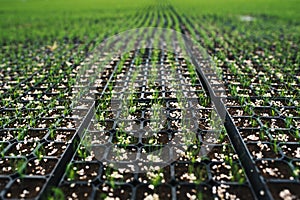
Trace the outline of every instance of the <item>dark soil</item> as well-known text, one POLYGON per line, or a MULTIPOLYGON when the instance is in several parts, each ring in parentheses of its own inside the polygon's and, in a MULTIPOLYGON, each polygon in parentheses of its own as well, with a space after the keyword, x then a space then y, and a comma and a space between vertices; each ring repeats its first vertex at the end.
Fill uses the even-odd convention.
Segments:
POLYGON ((57 162, 57 160, 55 159, 41 159, 40 161, 36 160, 32 160, 28 162, 25 173, 29 175, 39 175, 44 176, 50 174, 55 167, 57 162))
POLYGON ((38 196, 45 182, 45 180, 44 179, 32 178, 27 178, 23 179, 17 179, 10 187, 5 195, 6 198, 13 198, 17 199, 22 198, 34 198, 38 196), (21 195, 24 194, 24 190, 25 191, 29 192, 25 194, 25 196, 21 195))
POLYGON ((101 185, 97 191, 96 193, 96 197, 94 197, 98 200, 103 200, 107 197, 111 197, 114 198, 119 197, 119 199, 126 200, 130 200, 132 197, 132 187, 131 187, 128 185, 115 185, 113 189, 110 185, 101 185))
POLYGON ((144 184, 137 187, 136 195, 136 199, 144 199, 145 197, 151 194, 153 195, 154 193, 158 195, 160 199, 169 200, 173 199, 172 198, 172 192, 171 187, 165 184, 160 185, 154 188, 153 190, 148 187, 148 185, 144 185, 144 184), (145 195, 146 192, 148 195, 145 195))

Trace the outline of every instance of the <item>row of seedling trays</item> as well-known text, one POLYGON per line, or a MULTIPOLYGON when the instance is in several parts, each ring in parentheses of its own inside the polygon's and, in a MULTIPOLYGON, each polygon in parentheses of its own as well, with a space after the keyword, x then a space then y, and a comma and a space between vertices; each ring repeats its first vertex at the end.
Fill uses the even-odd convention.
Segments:
MULTIPOLYGON (((251 48, 243 47, 243 51, 239 51, 241 42, 247 45, 253 42, 241 36, 238 40, 229 41, 225 38, 212 36, 214 31, 218 31, 218 35, 229 34, 230 37, 234 37, 227 29, 223 30, 216 26, 209 30, 209 28, 193 22, 196 18, 182 17, 182 22, 188 26, 183 31, 187 34, 193 34, 193 38, 199 38, 201 44, 214 44, 208 47, 208 51, 217 54, 217 62, 221 69, 219 71, 223 80, 228 98, 223 99, 222 103, 226 106, 228 113, 226 129, 230 130, 228 133, 243 165, 258 199, 265 197, 269 199, 300 199, 300 194, 298 190, 300 185, 299 178, 299 168, 300 154, 299 139, 300 141, 299 128, 300 111, 299 104, 299 70, 294 63, 297 63, 296 57, 289 58, 290 65, 285 65, 279 62, 275 55, 283 53, 278 49, 268 53, 263 51, 263 54, 257 54, 251 48), (259 186, 263 187, 263 192, 260 191, 259 186)), ((212 87, 218 88, 218 85, 211 84, 212 87)))
MULTIPOLYGON (((42 194, 46 191, 48 185, 54 185, 59 177, 60 166, 66 165, 64 163, 68 157, 72 156, 72 150, 76 136, 76 130, 73 121, 70 108, 72 93, 71 85, 75 83, 67 79, 76 75, 76 67, 69 61, 65 61, 65 57, 69 57, 77 49, 77 45, 71 47, 67 53, 61 53, 66 50, 63 45, 54 53, 45 47, 34 51, 29 50, 23 54, 26 55, 18 60, 18 64, 26 66, 27 56, 32 57, 31 62, 30 69, 23 69, 28 72, 21 71, 19 66, 3 57, 4 64, 3 71, 0 81, 1 85, 1 102, 0 115, 1 121, 0 136, 1 140, 0 145, 1 156, 0 163, 0 192, 1 199, 33 199, 40 198, 42 194), (61 65, 53 64, 54 59, 62 61, 61 65)), ((81 107, 77 113, 83 113, 89 110, 81 107)))
POLYGON ((247 147, 251 157, 269 189, 273 197, 276 199, 294 198, 295 199, 299 198, 299 193, 296 188, 299 188, 299 177, 300 155, 299 138, 300 140, 299 129, 299 119, 297 111, 298 107, 293 105, 289 98, 279 98, 265 99, 252 97, 248 99, 239 98, 227 99, 227 107, 237 128, 247 147), (243 101, 242 105, 239 101, 243 101))
MULTIPOLYGON (((69 86, 51 85, 51 90, 44 76, 42 80, 43 84, 25 87, 26 92, 15 101, 1 109, 2 126, 1 133, 2 140, 1 145, 1 198, 38 198, 42 197, 55 198, 63 197, 74 199, 96 198, 101 199, 117 198, 122 199, 197 199, 212 199, 216 197, 228 199, 251 199, 259 196, 251 185, 227 134, 225 129, 214 130, 210 118, 214 108, 204 88, 191 64, 178 55, 152 49, 132 51, 124 58, 116 58, 99 76, 99 84, 92 86, 95 91, 96 102, 82 100, 72 109, 68 98, 72 97, 69 86), (186 151, 178 151, 177 160, 170 164, 165 160, 160 160, 158 154, 152 162, 165 168, 150 168, 146 173, 137 173, 120 168, 116 169, 110 164, 121 154, 122 163, 126 165, 155 150, 164 149, 160 153, 171 160, 174 152, 172 148, 164 148, 176 136, 188 142, 181 144, 186 151), (144 132, 160 122, 158 108, 163 108, 165 119, 157 134, 144 138, 144 132), (195 134, 188 137, 181 124, 185 121, 183 111, 187 111, 192 118, 191 122, 195 134), (131 126, 138 127, 139 134, 133 136, 129 134, 131 126), (121 97, 127 97, 126 108, 119 106, 121 97), (200 156, 199 152, 203 149, 203 143, 209 150, 205 156, 200 156), (29 106, 19 110, 13 106, 16 102, 29 106), (76 128, 75 122, 83 125, 88 129, 76 128), (88 115, 92 106, 95 110, 95 116, 88 115), (220 132, 215 143, 213 134, 220 132), (181 104, 184 98, 190 105, 181 104), (37 104, 46 109, 36 109, 37 104), (113 153, 116 148, 119 154, 113 153)), ((246 107, 241 106, 239 99, 231 98, 227 103, 229 112, 250 153, 251 157, 272 191, 278 187, 286 193, 280 195, 289 195, 283 188, 291 184, 289 191, 296 194, 295 189, 299 183, 298 173, 299 161, 297 118, 280 114, 285 107, 269 107, 271 116, 269 117, 259 112, 251 103, 244 99, 246 107), (275 119, 284 121, 282 127, 271 127, 275 119), (237 100, 237 104, 228 104, 237 100), (241 113, 247 113, 243 117, 241 113)))
POLYGON ((197 199, 230 198, 251 199, 255 197, 253 191, 236 154, 224 129, 214 130, 210 118, 214 108, 202 85, 199 81, 196 73, 192 73, 192 65, 178 55, 147 48, 145 52, 139 50, 132 52, 125 58, 128 65, 118 70, 118 64, 111 70, 112 74, 108 78, 107 87, 101 84, 98 90, 103 92, 96 95, 95 114, 82 137, 82 141, 72 159, 67 166, 66 171, 57 188, 51 193, 52 197, 64 196, 71 199, 83 199, 87 198, 104 199, 197 199), (146 172, 138 173, 125 167, 139 160, 152 163, 154 167, 143 166, 146 172), (184 114, 194 117, 190 124, 195 130, 192 136, 184 132, 184 114), (182 146, 187 151, 175 151, 167 145, 176 137, 182 138, 176 146, 182 146), (160 124, 157 134, 146 137, 147 131, 152 130, 156 123, 160 124), (163 109, 164 124, 160 118, 156 121, 155 116, 161 117, 161 113, 157 113, 157 108, 163 109), (115 168, 113 164, 115 160, 121 161, 123 167, 115 168), (207 154, 201 156, 199 152, 207 147, 207 154), (152 151, 162 150, 158 154, 148 157, 152 151), (187 99, 187 105, 180 103, 183 98, 187 99), (168 163, 176 153, 176 160, 168 163), (128 101, 120 102, 124 95, 128 101), (218 137, 214 138, 215 131, 219 131, 218 137), (136 64, 136 59, 140 59, 140 65, 136 64), (121 102, 125 104, 125 108, 121 106, 121 102))

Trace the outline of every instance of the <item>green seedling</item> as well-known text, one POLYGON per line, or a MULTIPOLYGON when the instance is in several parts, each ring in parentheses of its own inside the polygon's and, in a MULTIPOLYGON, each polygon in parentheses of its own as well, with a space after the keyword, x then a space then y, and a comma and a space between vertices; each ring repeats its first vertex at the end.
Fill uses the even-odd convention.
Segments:
POLYGON ((258 125, 258 123, 256 119, 255 118, 251 118, 250 121, 251 126, 253 127, 257 127, 258 125))
POLYGON ((299 129, 296 129, 294 133, 295 137, 295 138, 300 139, 300 133, 299 129))
POLYGON ((275 116, 276 114, 276 112, 273 108, 271 111, 271 116, 275 116))
POLYGON ((298 179, 299 178, 300 168, 296 166, 295 166, 293 171, 293 175, 295 179, 298 179))
POLYGON ((27 127, 22 127, 19 131, 18 129, 18 133, 17 137, 18 141, 20 141, 24 140, 25 137, 28 130, 27 131, 27 127))
POLYGON ((250 116, 254 115, 253 114, 253 112, 250 105, 246 104, 244 108, 245 113, 249 115, 250 116))
POLYGON ((151 184, 155 186, 153 187, 156 187, 161 184, 162 178, 159 174, 158 175, 151 179, 151 184))
POLYGON ((30 127, 35 127, 36 125, 37 119, 32 118, 29 123, 30 127))
POLYGON ((204 199, 203 194, 202 192, 197 192, 196 197, 197 195, 197 200, 203 200, 204 199))
POLYGON ((77 153, 78 157, 84 160, 88 157, 89 154, 86 148, 85 144, 84 144, 80 145, 81 146, 77 149, 77 153))
POLYGON ((139 57, 137 57, 134 62, 135 62, 135 65, 138 66, 142 64, 142 59, 139 57))
POLYGON ((247 106, 247 102, 250 102, 250 99, 247 99, 247 97, 241 96, 242 97, 238 97, 238 100, 241 106, 243 106, 245 103, 247 106))
POLYGON ((137 108, 136 106, 133 106, 129 107, 129 112, 130 114, 134 114, 136 112, 137 108))
POLYGON ((229 85, 231 86, 228 88, 230 88, 230 92, 231 96, 235 96, 233 97, 238 96, 238 93, 237 86, 233 85, 229 85))
POLYGON ((3 151, 6 147, 5 143, 1 143, 0 146, 1 157, 3 158, 4 156, 5 155, 3 151))
POLYGON ((227 136, 226 132, 222 131, 221 132, 219 136, 219 143, 223 143, 227 136))
POLYGON ((231 167, 233 164, 233 158, 229 155, 225 155, 225 161, 227 164, 228 162, 231 167))
POLYGON ((72 165, 74 164, 70 163, 69 163, 66 168, 66 172, 67 180, 70 181, 71 181, 75 180, 76 172, 77 168, 72 165))
POLYGON ((198 178, 193 182, 196 184, 200 184, 207 180, 208 177, 207 172, 205 165, 199 165, 195 166, 193 163, 193 165, 189 165, 189 169, 188 169, 190 174, 192 173, 198 178))
POLYGON ((162 182, 164 176, 163 171, 162 169, 158 169, 160 170, 151 171, 147 172, 147 176, 150 180, 151 185, 153 185, 155 187, 159 186, 162 182))
POLYGON ((115 181, 116 183, 115 177, 112 175, 114 171, 111 167, 107 167, 105 171, 105 175, 111 187, 114 189, 116 186, 115 181))
POLYGON ((290 128, 292 126, 293 122, 293 118, 289 117, 286 117, 285 120, 286 128, 290 128))
POLYGON ((50 196, 46 197, 49 199, 47 200, 64 200, 65 198, 64 192, 59 188, 52 188, 51 191, 50 196))
POLYGON ((235 163, 234 163, 229 166, 231 166, 232 180, 232 181, 236 181, 240 184, 243 184, 245 181, 244 173, 243 169, 240 168, 239 164, 235 163))
POLYGON ((19 175, 21 178, 25 176, 25 172, 26 166, 27 161, 24 159, 17 159, 19 160, 14 160, 12 164, 11 162, 11 166, 14 166, 14 171, 19 174, 19 175))
POLYGON ((40 160, 44 157, 45 153, 45 150, 42 146, 36 150, 35 154, 38 159, 39 160, 40 160))
POLYGON ((265 140, 267 136, 265 135, 265 131, 263 130, 264 131, 259 131, 259 137, 261 140, 265 140))
POLYGON ((279 153, 279 148, 277 143, 277 139, 275 138, 272 143, 272 147, 274 152, 277 154, 279 153))

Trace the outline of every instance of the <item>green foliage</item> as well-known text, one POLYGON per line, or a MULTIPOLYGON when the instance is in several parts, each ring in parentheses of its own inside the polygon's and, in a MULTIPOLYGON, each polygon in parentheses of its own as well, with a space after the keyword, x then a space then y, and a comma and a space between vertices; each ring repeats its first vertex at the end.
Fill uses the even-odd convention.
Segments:
POLYGON ((66 175, 68 180, 71 181, 75 180, 76 172, 76 167, 74 167, 72 163, 69 163, 66 168, 66 175))
MULTIPOLYGON (((294 100, 299 97, 299 89, 293 90, 298 80, 297 76, 300 59, 298 48, 300 32, 299 20, 300 16, 300 3, 296 0, 291 0, 283 2, 279 0, 263 0, 245 1, 231 0, 227 1, 215 0, 209 1, 201 0, 152 1, 114 0, 109 1, 101 0, 54 0, 50 1, 34 0, 1 0, 0 15, 1 19, 0 23, 1 65, 1 72, 11 68, 15 70, 26 71, 23 76, 16 76, 13 81, 17 84, 28 78, 34 73, 39 71, 38 75, 33 76, 31 82, 23 87, 7 89, 8 96, 1 93, 1 107, 8 107, 22 101, 12 99, 20 98, 32 86, 39 88, 44 82, 46 90, 56 84, 64 83, 70 89, 75 84, 76 80, 73 76, 77 68, 98 43, 106 38, 123 31, 133 28, 154 26, 175 29, 181 32, 183 27, 213 56, 217 66, 217 73, 221 78, 227 73, 231 73, 235 76, 228 78, 230 82, 228 87, 230 94, 238 97, 238 101, 249 116, 253 115, 250 98, 241 94, 240 86, 253 91, 252 95, 263 95, 263 105, 269 106, 270 98, 270 88, 274 86, 271 77, 276 77, 284 86, 278 89, 276 95, 282 97, 288 94, 294 100), (241 14, 253 17, 254 21, 240 21, 241 14), (262 66, 264 74, 257 75, 255 70, 262 66), (170 8, 174 9, 181 17, 177 18, 170 8), (161 20, 164 14, 167 20, 161 20), (236 81, 241 84, 230 84, 236 81), (74 60, 66 62, 70 58, 74 60)), ((151 103, 157 106, 153 111, 154 122, 159 121, 163 103, 160 98, 160 90, 155 86, 158 72, 156 66, 161 61, 160 50, 153 50, 150 63, 153 67, 148 78, 150 88, 154 90, 151 103)), ((25 105, 17 105, 13 118, 22 116, 22 106, 26 108, 40 108, 43 115, 56 108, 59 104, 58 99, 66 99, 66 92, 62 90, 57 92, 57 96, 48 101, 40 101, 43 96, 39 93, 33 98, 40 100, 25 105)), ((97 103, 97 118, 100 122, 104 122, 107 116, 103 111, 108 110, 112 99, 114 84, 109 82, 105 95, 97 103)), ((242 168, 232 157, 228 151, 224 151, 225 157, 225 162, 231 166, 230 170, 232 180, 242 184, 246 181, 242 168)), ((34 114, 29 114, 28 126, 19 128, 16 136, 19 141, 24 139, 29 127, 34 127, 38 124, 34 114)), ((127 114, 134 114, 138 108, 136 101, 135 89, 131 87, 130 91, 127 114)), ((117 133, 118 142, 124 146, 128 146, 131 142, 123 130, 125 125, 120 123, 120 129, 117 133)), ((124 70, 129 54, 125 53, 117 64, 114 78, 124 70)), ((16 173, 23 177, 26 164, 25 160, 19 160, 12 164, 16 173)), ((197 84, 198 77, 192 64, 188 63, 189 79, 193 85, 197 84)), ((72 181, 76 179, 76 169, 70 162, 66 169, 66 177, 72 181)), ((200 106, 209 107, 211 103, 210 99, 204 92, 198 94, 200 106)), ((82 146, 77 149, 76 154, 83 160, 89 155, 83 140, 82 146)), ((53 188, 53 196, 48 199, 64 199, 64 194, 59 188, 53 188)), ((114 188, 116 180, 112 175, 112 170, 107 169, 105 174, 110 185, 114 188)), ((149 181, 155 186, 161 184, 163 177, 159 175, 161 171, 149 181)), ((183 110, 186 103, 183 93, 178 92, 176 98, 183 110)), ((70 106, 65 102, 64 109, 57 115, 67 117, 70 113, 70 106)), ((189 168, 198 176, 204 178, 206 174, 205 169, 189 168)), ((290 128, 296 124, 292 117, 285 117, 286 128, 290 128)), ((55 123, 48 127, 50 140, 55 138, 55 123)), ((15 119, 6 118, 1 116, 0 125, 4 127, 15 119)), ((38 159, 42 159, 45 150, 40 148, 34 152, 38 159)), ((143 57, 138 55, 132 64, 139 66, 143 61, 143 57)), ((259 119, 251 118, 250 123, 252 127, 257 127, 260 123, 259 119)), ((266 130, 260 130, 259 135, 260 139, 268 140, 266 130)), ((191 154, 191 162, 196 163, 195 159, 199 149, 195 149, 191 154)), ((272 144, 275 152, 279 152, 278 141, 274 140, 272 144)), ((177 68, 176 64, 171 63, 171 73, 175 76, 177 68)), ((274 116, 281 110, 275 105, 270 114, 274 116)), ((132 83, 139 77, 138 68, 132 76, 132 83)), ((296 138, 300 138, 299 129, 292 133, 296 138)), ((299 168, 295 167, 294 176, 299 177, 299 168)), ((227 135, 222 133, 219 139, 221 143, 227 135)), ((175 55, 168 52, 169 59, 174 59, 175 55)), ((202 200, 203 196, 199 191, 197 198, 202 200)), ((287 105, 292 106, 294 101, 288 101, 287 105)), ((78 92, 84 96, 84 89, 78 92)), ((193 135, 188 132, 187 139, 193 135)), ((145 50, 141 49, 140 54, 144 54, 145 50)), ((196 183, 205 181, 200 178, 196 183)), ((5 147, 0 145, 1 152, 5 147)), ((205 156, 203 160, 211 158, 205 156)), ((74 148, 79 146, 78 141, 74 148)), ((297 107, 298 116, 300 111, 297 107)))
POLYGON ((30 0, 26 1, 16 0, 12 1, 2 0, 0 10, 0 17, 6 20, 1 20, 0 24, 1 30, 6 30, 0 32, 0 38, 4 41, 20 41, 28 39, 41 40, 46 39, 63 39, 63 37, 67 36, 71 38, 79 38, 84 39, 85 36, 92 38, 102 34, 105 27, 115 27, 110 30, 114 33, 128 29, 120 19, 129 17, 134 12, 142 7, 154 3, 145 0, 139 1, 128 0, 124 1, 112 0, 113 1, 97 0, 90 0, 84 1, 78 0, 74 0, 58 1, 60 0, 48 1, 30 0), (122 12, 118 12, 121 8, 122 12))
POLYGON ((49 200, 64 200, 65 198, 65 196, 63 192, 60 188, 52 188, 51 191, 50 195, 46 198, 49 200))

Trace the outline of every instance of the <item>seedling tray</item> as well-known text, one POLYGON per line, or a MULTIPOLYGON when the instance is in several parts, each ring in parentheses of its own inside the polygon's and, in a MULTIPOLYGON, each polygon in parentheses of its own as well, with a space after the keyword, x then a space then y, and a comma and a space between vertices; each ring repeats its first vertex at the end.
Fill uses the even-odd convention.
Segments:
MULTIPOLYGON (((254 73, 250 68, 243 66, 239 69, 230 64, 230 61, 236 60, 232 56, 232 52, 229 52, 230 56, 224 56, 230 60, 217 60, 225 63, 221 66, 223 71, 222 75, 226 89, 227 99, 221 99, 221 103, 225 106, 228 112, 226 118, 225 126, 233 145, 237 151, 241 162, 258 199, 264 198, 269 199, 299 198, 299 193, 295 188, 299 187, 299 156, 295 147, 299 148, 299 137, 297 123, 299 116, 298 108, 299 110, 298 101, 299 87, 296 78, 294 83, 289 83, 294 80, 287 79, 284 84, 282 79, 272 73, 265 68, 255 66, 258 74, 254 73), (286 149, 285 153, 282 152, 282 146, 286 149), (265 81, 267 86, 262 90, 265 81)), ((182 17, 182 23, 188 24, 188 32, 196 35, 196 37, 201 38, 200 34, 190 18, 182 17)), ((214 88, 214 85, 209 78, 204 80, 205 83, 211 83, 209 87, 214 88)), ((200 67, 199 72, 205 74, 200 67)), ((279 67, 279 71, 286 70, 279 67)), ((208 51, 214 52, 215 48, 208 51)), ((215 41, 217 46, 219 41, 215 41)), ((256 64, 253 60, 254 65, 256 64)))
MULTIPOLYGON (((125 61, 121 56, 112 59, 99 75, 97 84, 91 85, 84 81, 77 85, 67 80, 76 76, 82 57, 86 57, 89 46, 97 42, 86 43, 84 50, 78 48, 79 43, 71 47, 60 45, 54 54, 50 48, 44 48, 32 51, 29 47, 24 48, 33 60, 32 66, 19 70, 16 66, 1 68, 0 141, 1 158, 0 163, 0 199, 40 199, 52 197, 56 198, 87 199, 104 199, 108 197, 117 197, 121 199, 141 199, 145 198, 176 199, 213 199, 218 198, 237 199, 277 199, 292 198, 299 199, 299 169, 300 165, 299 150, 299 70, 277 66, 271 69, 269 61, 260 62, 253 58, 240 59, 245 52, 239 50, 231 52, 232 48, 224 49, 219 40, 213 37, 217 32, 209 33, 209 28, 201 27, 210 36, 202 40, 203 32, 198 32, 199 24, 195 23, 198 19, 178 14, 173 7, 168 7, 168 16, 159 12, 158 17, 166 19, 165 23, 170 24, 188 36, 198 39, 201 44, 207 42, 208 53, 218 55, 223 78, 220 82, 214 69, 206 68, 207 60, 198 61, 192 58, 190 63, 177 53, 153 49, 131 51, 125 61), (156 160, 155 164, 163 167, 148 170, 148 173, 140 173, 114 168, 111 161, 115 158, 114 149, 118 149, 124 157, 120 164, 125 166, 153 151, 160 150, 165 159, 156 160), (174 155, 173 149, 165 146, 181 131, 178 125, 183 121, 182 116, 184 112, 194 118, 188 123, 195 128, 193 146, 185 152, 178 152, 178 160, 168 163, 174 155), (147 138, 143 137, 149 126, 153 121, 151 117, 156 112, 152 104, 159 104, 164 110, 165 121, 157 134, 147 138), (216 132, 208 119, 215 109, 220 116, 220 110, 225 112, 225 122, 216 143, 210 143, 207 137, 216 132), (135 106, 130 112, 130 118, 122 109, 119 97, 132 97, 130 103, 135 106), (133 124, 139 127, 133 136, 126 132, 120 132, 120 124, 129 125, 133 124), (89 94, 76 93, 83 88, 81 84, 88 84, 87 88, 94 92, 95 101, 88 99, 89 94), (190 102, 186 108, 180 107, 179 97, 185 97, 190 102), (205 156, 197 156, 202 144, 210 150, 205 156), (137 84, 133 87, 133 92, 122 90, 129 87, 133 78, 137 84), (279 75, 281 71, 293 74, 291 80, 279 75), (80 100, 74 103, 73 94, 78 94, 80 100), (194 65, 197 72, 196 76, 189 69, 194 65), (76 54, 80 55, 75 58, 65 59, 76 54), (164 78, 174 73, 172 78, 164 78), (154 55, 155 50, 160 52, 154 55)), ((146 14, 140 24, 154 25, 150 21, 158 16, 146 14)), ((16 63, 1 56, 6 66, 11 66, 16 63)), ((23 56, 17 64, 29 65, 23 56)), ((86 73, 82 78, 88 78, 98 71, 86 73)), ((185 144, 178 142, 172 146, 182 148, 185 144)), ((193 58, 194 49, 188 49, 189 56, 193 58)), ((285 52, 272 49, 280 54, 285 52)), ((297 64, 296 58, 291 58, 297 64)))
MULTIPOLYGON (((229 194, 240 198, 251 199, 256 197, 252 188, 231 143, 224 129, 217 144, 210 143, 204 137, 214 132, 207 119, 214 108, 210 102, 199 102, 198 94, 208 96, 201 82, 194 84, 188 81, 184 81, 182 74, 187 73, 186 65, 184 59, 176 68, 177 73, 174 81, 178 86, 186 88, 186 91, 169 90, 169 84, 163 79, 156 80, 157 98, 155 98, 155 92, 151 92, 147 81, 150 73, 151 68, 146 66, 135 66, 133 57, 129 65, 121 73, 130 80, 133 75, 134 69, 141 68, 141 74, 137 76, 140 82, 134 93, 123 92, 119 93, 112 92, 105 86, 100 96, 95 103, 96 116, 101 115, 106 117, 100 122, 101 126, 99 131, 98 120, 92 119, 85 132, 82 142, 77 149, 57 189, 63 192, 66 198, 92 198, 103 199, 107 197, 125 199, 140 199, 152 196, 158 196, 163 199, 185 199, 195 197, 206 199, 212 199, 218 196, 229 194), (181 113, 175 93, 183 93, 194 103, 190 105, 192 115, 197 119, 196 145, 198 149, 201 142, 206 144, 213 150, 204 157, 196 156, 179 155, 178 159, 162 169, 153 169, 149 172, 137 173, 111 167, 112 154, 113 144, 117 145, 127 155, 122 162, 126 166, 132 159, 144 156, 143 152, 150 152, 161 148, 165 158, 169 158, 172 153, 171 149, 163 148, 180 131, 175 125, 182 120, 181 113), (124 95, 135 94, 134 105, 139 108, 132 113, 132 119, 122 119, 122 108, 118 106, 105 106, 105 110, 101 110, 101 98, 109 96, 110 93, 112 98, 124 95), (145 138, 142 130, 147 130, 153 108, 151 104, 159 100, 166 111, 166 122, 156 136, 145 138), (118 133, 120 122, 133 123, 140 127, 141 132, 133 137, 128 134, 123 133, 124 139, 128 138, 126 145, 121 141, 118 133), (199 109, 194 109, 195 105, 199 103, 199 109), (193 181, 193 176, 197 177, 197 182, 193 181), (191 94, 197 95, 191 98, 191 94)), ((126 86, 131 82, 109 78, 116 90, 126 86)), ((159 64, 158 71, 162 74, 166 74, 171 70, 159 64)), ((146 56, 137 51, 135 57, 141 56, 146 60, 146 56)), ((167 57, 167 53, 161 52, 162 60, 167 57)), ((161 160, 154 162, 164 166, 165 162, 161 160)), ((148 56, 151 56, 152 49, 147 49, 148 56)), ((175 144, 179 146, 185 144, 175 144)), ((54 191, 52 195, 56 195, 54 191)))
MULTIPOLYGON (((41 198, 42 194, 46 191, 48 186, 57 184, 60 176, 65 170, 60 167, 66 165, 66 160, 70 159, 74 152, 73 147, 77 137, 72 118, 69 116, 68 107, 70 104, 71 88, 63 79, 72 75, 70 73, 74 67, 64 61, 61 66, 40 65, 30 70, 34 73, 27 73, 23 75, 24 71, 19 71, 14 68, 7 69, 12 73, 1 79, 5 84, 3 92, 1 95, 2 102, 0 111, 1 123, 0 133, 1 137, 1 161, 1 172, 0 176, 1 182, 1 188, 0 199, 36 199, 41 198), (56 77, 56 82, 51 79, 54 73, 56 77), (66 68, 70 68, 63 71, 66 68)), ((65 60, 66 53, 63 53, 55 58, 65 60)), ((31 56, 37 56, 45 51, 32 53, 31 56)), ((75 44, 68 53, 72 53, 77 48, 75 44)), ((56 52, 66 51, 65 47, 56 52)), ((82 108, 79 113, 84 113, 82 108)), ((50 51, 49 57, 53 56, 50 51)))

